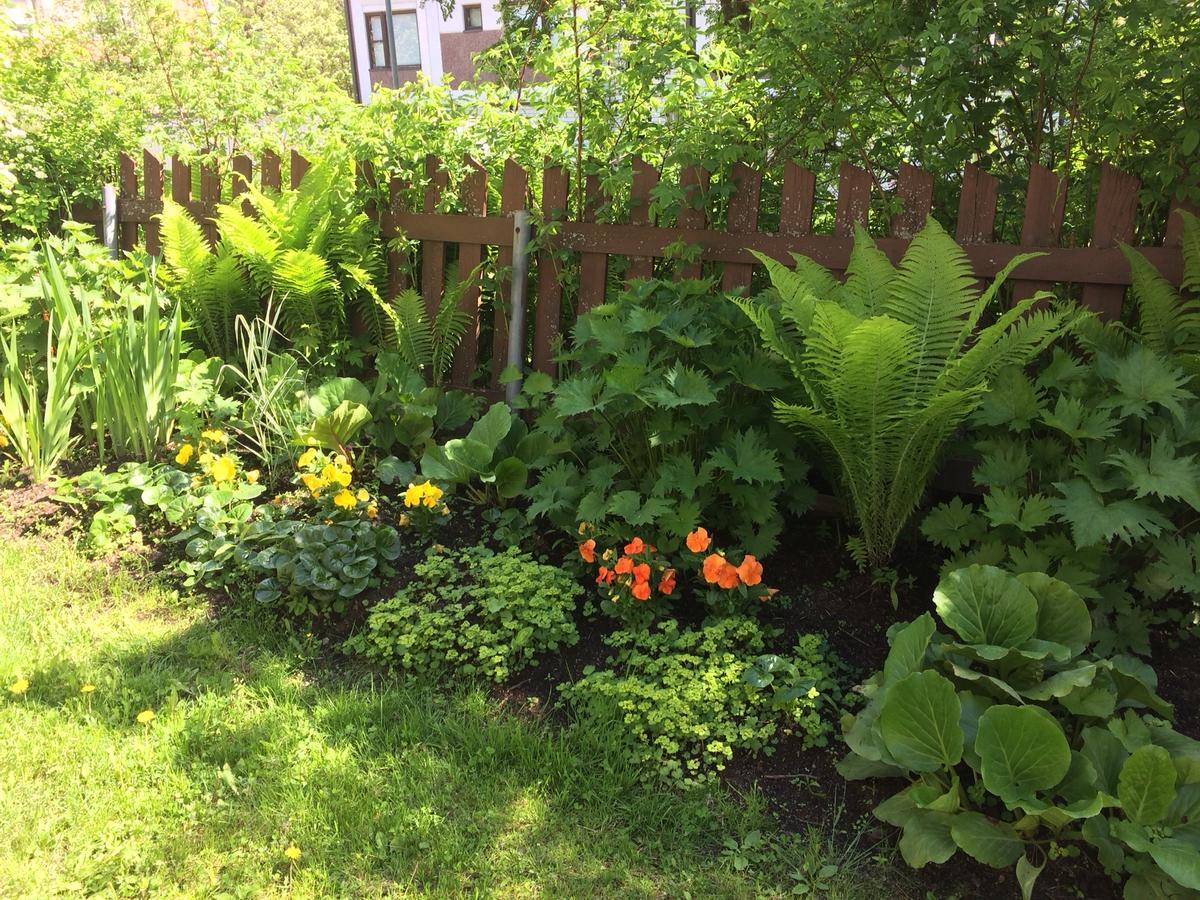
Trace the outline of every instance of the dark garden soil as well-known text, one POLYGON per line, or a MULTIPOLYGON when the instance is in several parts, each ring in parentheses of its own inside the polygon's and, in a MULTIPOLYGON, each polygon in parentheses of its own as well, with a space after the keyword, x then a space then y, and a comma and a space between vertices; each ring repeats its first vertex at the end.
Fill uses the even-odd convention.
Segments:
MULTIPOLYGON (((782 549, 764 561, 764 580, 781 592, 761 610, 764 619, 782 630, 777 647, 786 650, 800 633, 823 633, 831 650, 845 665, 849 683, 857 683, 881 667, 887 652, 886 630, 897 621, 909 621, 929 609, 941 559, 919 539, 899 547, 894 609, 890 585, 857 572, 844 552, 833 521, 815 515, 793 523, 781 542, 782 549)), ((895 832, 872 817, 873 808, 904 785, 886 780, 846 782, 835 772, 840 747, 805 749, 798 737, 785 737, 771 754, 737 756, 723 774, 723 782, 737 793, 761 792, 785 830, 801 831, 810 826, 836 830, 848 837, 861 833, 867 844, 892 842, 895 832)), ((578 679, 586 666, 602 666, 609 654, 603 639, 621 624, 604 616, 587 617, 577 616, 580 641, 492 689, 495 700, 513 714, 561 721, 566 713, 557 703, 557 684, 578 679)), ((897 896, 1001 900, 1021 896, 1013 873, 976 864, 960 853, 950 865, 930 866, 911 874, 912 891, 897 896)), ((1184 733, 1200 737, 1200 657, 1195 639, 1172 645, 1165 630, 1154 637, 1152 662, 1159 675, 1160 693, 1176 706, 1176 726, 1184 733)), ((1082 856, 1052 861, 1038 880, 1036 895, 1045 900, 1106 900, 1121 897, 1120 886, 1107 879, 1098 863, 1081 847, 1082 856)), ((361 625, 371 604, 391 596, 412 578, 413 566, 423 558, 429 545, 408 544, 394 565, 395 575, 352 606, 348 613, 312 624, 330 654, 323 664, 344 665, 338 649, 346 636, 361 625)), ((77 528, 73 515, 51 499, 48 489, 28 486, 0 491, 0 534, 77 528)), ((492 528, 460 508, 436 536, 437 543, 453 548, 489 541, 492 528)), ((552 535, 534 535, 532 552, 550 562, 559 562, 575 548, 551 544, 552 535)), ((212 595, 214 614, 229 600, 212 595)))

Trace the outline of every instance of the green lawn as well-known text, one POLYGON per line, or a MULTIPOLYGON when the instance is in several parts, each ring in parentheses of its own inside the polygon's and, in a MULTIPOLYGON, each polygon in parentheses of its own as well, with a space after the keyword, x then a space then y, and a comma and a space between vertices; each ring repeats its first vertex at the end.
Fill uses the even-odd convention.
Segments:
POLYGON ((98 893, 128 896, 501 896, 505 897, 778 896, 818 883, 809 896, 862 897, 900 896, 894 877, 865 851, 834 850, 820 833, 770 840, 770 852, 722 853, 726 839, 775 831, 756 797, 738 799, 715 789, 684 795, 643 784, 606 740, 611 728, 558 728, 500 709, 485 690, 468 685, 406 685, 361 672, 331 672, 319 658, 320 647, 305 634, 291 634, 265 615, 228 615, 212 621, 202 600, 175 594, 147 575, 112 571, 83 558, 64 541, 5 540, 0 551, 0 685, 28 679, 27 694, 0 696, 0 824, 0 896, 37 898, 98 893), (282 852, 292 843, 302 851, 294 866, 282 852), (135 720, 147 708, 157 714, 145 727, 135 720))

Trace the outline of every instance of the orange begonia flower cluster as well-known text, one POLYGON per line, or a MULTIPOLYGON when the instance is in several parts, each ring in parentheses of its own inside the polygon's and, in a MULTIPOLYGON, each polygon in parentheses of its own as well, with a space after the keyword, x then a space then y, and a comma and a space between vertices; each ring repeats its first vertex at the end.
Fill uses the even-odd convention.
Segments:
MULTIPOLYGON (((656 548, 635 535, 618 553, 616 548, 599 551, 596 538, 590 537, 580 543, 578 548, 581 558, 590 565, 597 565, 596 584, 609 587, 611 600, 619 601, 624 594, 643 602, 648 601, 656 591, 665 598, 674 595, 677 587, 677 570, 660 559, 656 548)), ((714 551, 705 556, 698 572, 707 584, 726 590, 733 590, 741 587, 754 588, 762 584, 763 565, 752 555, 744 555, 740 564, 735 566, 722 553, 714 551)), ((685 537, 686 550, 697 556, 710 550, 713 540, 705 528, 699 526, 685 537)), ((766 599, 773 591, 766 588, 761 599, 766 599)), ((585 525, 580 530, 585 533, 590 527, 585 525)))

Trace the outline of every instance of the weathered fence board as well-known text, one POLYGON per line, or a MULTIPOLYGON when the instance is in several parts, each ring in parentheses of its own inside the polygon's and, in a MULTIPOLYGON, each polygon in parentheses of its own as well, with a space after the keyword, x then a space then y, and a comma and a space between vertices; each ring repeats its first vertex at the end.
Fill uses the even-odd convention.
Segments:
MULTIPOLYGON (((537 239, 536 289, 527 342, 536 369, 552 372, 554 350, 563 324, 563 273, 575 267, 562 261, 578 258, 577 313, 604 301, 610 255, 627 256, 626 279, 646 278, 682 245, 699 252, 671 266, 677 278, 699 275, 701 261, 717 266, 723 290, 745 290, 752 283, 756 251, 788 263, 795 252, 837 271, 847 267, 855 223, 866 224, 878 181, 866 170, 844 162, 839 171, 832 233, 813 233, 814 205, 819 193, 816 175, 793 162, 783 165, 778 231, 761 231, 759 216, 763 173, 741 163, 726 174, 733 184, 724 227, 710 225, 710 181, 713 175, 697 166, 678 173, 683 197, 674 223, 655 221, 650 204, 661 173, 640 159, 632 159, 632 187, 625 221, 597 221, 606 199, 597 175, 585 178, 582 209, 572 209, 568 172, 548 163, 541 174, 541 227, 537 239)), ((427 156, 419 211, 405 207, 411 186, 396 176, 381 176, 369 162, 359 164, 359 180, 378 191, 380 177, 387 177, 387 197, 366 207, 386 243, 388 297, 406 288, 414 257, 393 245, 403 240, 418 250, 421 292, 431 313, 444 293, 448 247, 457 247, 456 277, 465 280, 496 247, 497 283, 491 302, 485 304, 478 277, 464 287, 459 307, 472 318, 467 336, 455 358, 450 380, 458 385, 473 381, 479 368, 486 310, 491 309, 490 373, 481 380, 496 389, 506 358, 513 237, 512 212, 530 206, 530 173, 511 160, 505 162, 498 213, 487 208, 487 171, 473 159, 467 161, 465 178, 451 190, 449 174, 436 157, 427 156)), ((1082 303, 1108 318, 1119 316, 1130 276, 1127 262, 1116 244, 1132 240, 1140 186, 1137 180, 1108 165, 1101 170, 1089 246, 1058 247, 1065 209, 1067 181, 1045 167, 1033 166, 1026 194, 1020 244, 994 242, 999 181, 970 163, 963 172, 955 233, 976 278, 991 278, 1017 255, 1035 249, 1044 254, 1021 264, 1015 273, 1014 294, 1018 299, 1055 284, 1080 283, 1082 303)), ((136 157, 123 153, 119 161, 118 221, 120 247, 136 248, 140 228, 147 251, 160 253, 164 165, 149 151, 142 153, 140 185, 136 157)), ((201 166, 198 198, 193 199, 192 166, 175 157, 170 162, 170 196, 200 221, 214 242, 217 205, 243 196, 254 175, 255 162, 243 154, 230 159, 228 172, 201 166)), ((931 209, 934 185, 930 174, 905 163, 894 178, 898 210, 876 244, 893 261, 899 260, 931 209)), ((1136 248, 1169 280, 1178 283, 1182 275, 1180 208, 1195 212, 1194 204, 1175 202, 1168 212, 1163 245, 1136 248)), ((267 151, 259 161, 257 176, 264 189, 278 189, 282 179, 279 155, 267 151)), ((302 155, 290 152, 288 180, 294 187, 311 167, 302 155)), ((78 209, 80 220, 99 221, 98 210, 78 209)))

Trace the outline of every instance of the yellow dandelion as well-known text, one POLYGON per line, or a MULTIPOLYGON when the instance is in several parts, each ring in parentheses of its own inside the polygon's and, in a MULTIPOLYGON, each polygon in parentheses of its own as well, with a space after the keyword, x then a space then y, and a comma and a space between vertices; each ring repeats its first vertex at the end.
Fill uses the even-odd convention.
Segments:
POLYGON ((298 862, 302 855, 302 851, 294 844, 290 844, 284 851, 284 856, 293 863, 298 862))
POLYGON ((80 692, 86 695, 89 695, 95 692, 96 686, 89 682, 81 686, 80 692))
POLYGON ((179 465, 186 466, 191 460, 194 454, 195 450, 194 446, 189 443, 185 443, 178 451, 175 457, 175 462, 179 465))
POLYGON ((24 696, 30 685, 28 679, 21 677, 16 679, 13 683, 8 686, 8 692, 14 696, 24 696))
POLYGON ((138 713, 136 720, 141 725, 147 726, 157 717, 153 709, 146 709, 138 713))

